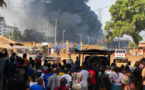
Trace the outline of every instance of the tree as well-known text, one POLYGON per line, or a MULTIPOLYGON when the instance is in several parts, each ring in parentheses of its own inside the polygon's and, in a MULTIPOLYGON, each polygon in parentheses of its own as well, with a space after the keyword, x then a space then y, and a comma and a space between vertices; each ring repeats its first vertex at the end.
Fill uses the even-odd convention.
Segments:
POLYGON ((27 41, 34 41, 34 36, 35 30, 32 29, 28 30, 30 29, 25 29, 24 33, 23 34, 24 40, 27 41))
POLYGON ((131 36, 136 45, 137 45, 140 43, 138 42, 142 40, 142 37, 138 34, 142 31, 145 31, 145 1, 143 0, 117 0, 115 4, 111 6, 111 9, 110 7, 109 11, 111 14, 111 21, 108 21, 106 24, 105 28, 104 28, 107 34, 106 33, 106 37, 109 43, 111 41, 116 37, 120 37, 124 35, 128 35, 131 36))
POLYGON ((132 41, 129 45, 130 48, 134 48, 138 46, 133 42, 132 41))
POLYGON ((15 42, 16 41, 22 40, 22 36, 20 31, 19 30, 15 30, 12 32, 10 31, 5 34, 5 37, 12 40, 12 38, 15 42))
POLYGON ((7 4, 6 4, 4 0, 0 0, 0 7, 4 7, 5 5, 5 8, 7 4))

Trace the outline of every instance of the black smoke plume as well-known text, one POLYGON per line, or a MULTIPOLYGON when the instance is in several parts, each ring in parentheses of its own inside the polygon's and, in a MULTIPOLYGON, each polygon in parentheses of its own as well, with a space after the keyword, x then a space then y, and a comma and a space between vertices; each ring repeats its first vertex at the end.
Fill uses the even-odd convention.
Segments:
MULTIPOLYGON (((85 37, 89 37, 94 38, 93 42, 91 43, 96 43, 98 38, 104 37, 103 32, 101 28, 102 24, 100 23, 96 14, 92 11, 91 11, 90 7, 86 4, 89 0, 33 0, 29 1, 29 3, 24 0, 23 0, 23 4, 26 6, 25 11, 27 11, 27 15, 28 15, 34 18, 45 18, 50 19, 49 21, 52 26, 55 26, 55 19, 59 20, 58 21, 57 34, 57 41, 60 42, 62 41, 63 34, 63 30, 65 30, 65 40, 68 40, 74 42, 79 42, 80 40, 80 36, 76 34, 76 33, 84 35, 83 36, 83 42, 86 43, 88 42, 88 39, 85 37), (73 14, 76 14, 79 13, 81 14, 75 15, 73 14), (82 13, 83 12, 89 12, 87 13, 82 13)), ((49 26, 49 30, 51 31, 51 34, 49 34, 50 37, 54 36, 54 28, 50 28, 49 26)), ((50 41, 54 41, 54 38, 53 40, 50 41)), ((45 25, 47 25, 46 22, 45 25)), ((38 30, 41 31, 41 29, 38 30)), ((46 28, 45 31, 47 31, 46 28)))

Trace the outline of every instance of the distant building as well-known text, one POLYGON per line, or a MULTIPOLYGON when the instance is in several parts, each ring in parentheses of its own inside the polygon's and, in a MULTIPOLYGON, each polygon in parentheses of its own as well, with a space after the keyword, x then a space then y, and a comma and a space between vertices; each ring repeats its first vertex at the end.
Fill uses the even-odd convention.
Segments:
POLYGON ((0 35, 4 36, 5 38, 5 36, 8 32, 12 32, 14 29, 18 29, 16 27, 8 26, 5 21, 5 18, 2 16, 0 16, 0 35))
POLYGON ((119 41, 119 40, 114 40, 110 43, 107 42, 107 47, 108 49, 119 49, 119 46, 120 46, 120 49, 127 49, 129 45, 129 43, 130 41, 129 40, 121 40, 119 41), (120 42, 120 43, 119 42, 120 42), (120 44, 120 45, 119 45, 120 44))

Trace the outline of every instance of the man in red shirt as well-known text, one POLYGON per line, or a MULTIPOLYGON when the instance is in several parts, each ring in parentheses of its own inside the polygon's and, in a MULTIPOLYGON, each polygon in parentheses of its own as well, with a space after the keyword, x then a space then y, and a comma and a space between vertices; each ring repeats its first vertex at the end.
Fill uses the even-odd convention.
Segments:
POLYGON ((54 90, 69 90, 66 86, 67 80, 64 78, 62 78, 61 81, 61 85, 54 90))
POLYGON ((95 77, 96 79, 96 72, 94 71, 92 66, 91 65, 89 72, 88 70, 90 79, 89 83, 91 85, 89 86, 89 90, 95 90, 95 86, 96 82, 95 77))

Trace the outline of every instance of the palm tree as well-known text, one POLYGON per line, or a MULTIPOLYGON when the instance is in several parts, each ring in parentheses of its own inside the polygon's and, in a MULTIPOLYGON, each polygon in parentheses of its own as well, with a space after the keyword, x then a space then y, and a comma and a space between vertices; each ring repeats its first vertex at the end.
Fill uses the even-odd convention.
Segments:
POLYGON ((0 0, 0 7, 4 7, 5 6, 6 8, 6 4, 4 0, 0 0))

